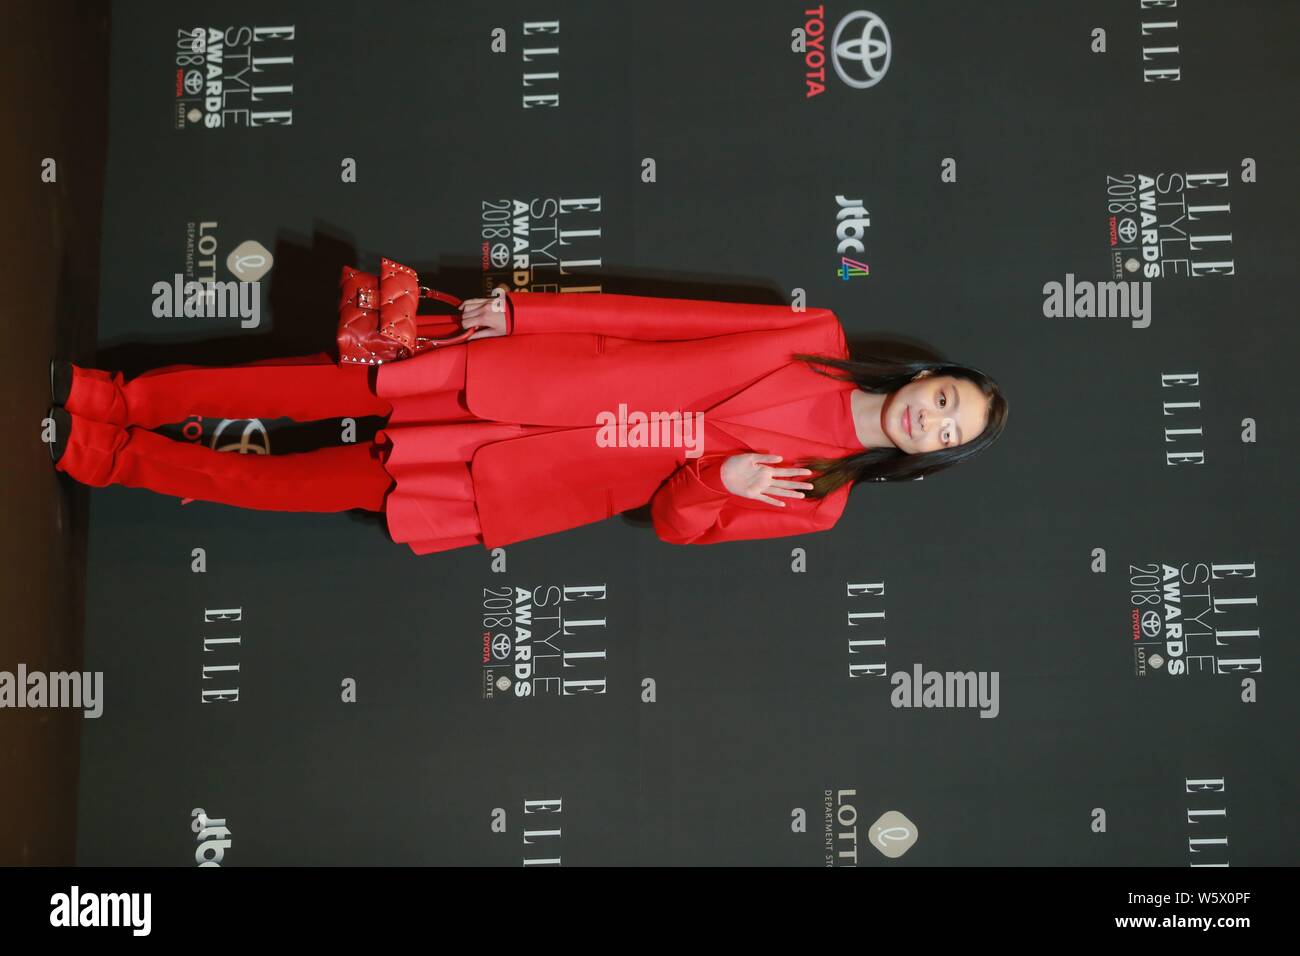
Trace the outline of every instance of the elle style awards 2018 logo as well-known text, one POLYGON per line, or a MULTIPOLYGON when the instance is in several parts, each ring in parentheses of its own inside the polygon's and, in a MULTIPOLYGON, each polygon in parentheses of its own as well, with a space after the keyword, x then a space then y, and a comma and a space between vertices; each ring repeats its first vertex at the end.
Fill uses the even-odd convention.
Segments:
POLYGON ((1163 173, 1150 174, 1135 172, 1107 176, 1107 225, 1111 277, 1157 279, 1173 276, 1203 277, 1235 275, 1228 171, 1163 173))
POLYGON ((1185 678, 1189 675, 1258 675, 1262 670, 1261 634, 1257 618, 1258 600, 1255 590, 1256 568, 1254 561, 1245 563, 1201 563, 1129 565, 1130 632, 1136 677, 1164 674, 1171 678, 1185 678))
POLYGON ((603 210, 602 196, 583 197, 540 197, 529 200, 505 198, 481 201, 480 222, 480 255, 486 293, 503 284, 508 288, 534 291, 599 292, 601 286, 588 283, 559 286, 561 277, 576 276, 586 270, 599 270, 603 263, 599 247, 604 238, 601 218, 603 210))
POLYGON ((606 694, 606 585, 544 585, 527 588, 505 584, 482 589, 481 681, 482 699, 555 697, 560 698, 606 694))
POLYGON ((202 127, 214 129, 292 125, 292 110, 295 25, 278 26, 196 27, 177 29, 174 69, 174 128, 202 127))

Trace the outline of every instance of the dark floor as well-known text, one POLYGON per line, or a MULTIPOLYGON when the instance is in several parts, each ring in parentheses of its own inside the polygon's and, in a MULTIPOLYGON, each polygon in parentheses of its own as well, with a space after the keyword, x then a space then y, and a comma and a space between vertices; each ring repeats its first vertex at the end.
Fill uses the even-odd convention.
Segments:
MULTIPOLYGON (((40 434, 49 403, 48 362, 53 355, 88 362, 96 341, 100 225, 107 140, 109 4, 67 0, 6 0, 0 33, 8 87, 0 101, 0 125, 8 142, 0 155, 3 257, 9 275, 2 298, 7 340, 0 352, 0 371, 5 381, 4 426, 11 439, 0 478, 5 517, 0 530, 3 629, 0 633, 0 671, 15 672, 20 661, 33 671, 80 670, 83 653, 87 490, 58 479, 40 434), (56 164, 57 181, 42 181, 42 164, 48 157, 56 164)), ((74 709, 4 710, 0 716, 0 865, 75 863, 80 711, 74 709)))

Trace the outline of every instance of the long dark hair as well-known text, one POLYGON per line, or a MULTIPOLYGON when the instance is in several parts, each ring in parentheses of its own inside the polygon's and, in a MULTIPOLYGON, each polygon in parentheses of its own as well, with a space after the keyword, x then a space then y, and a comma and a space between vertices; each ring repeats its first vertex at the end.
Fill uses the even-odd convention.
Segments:
POLYGON ((989 400, 987 425, 977 437, 958 446, 917 454, 909 454, 895 447, 872 448, 858 454, 832 459, 808 457, 802 459, 794 466, 812 469, 816 474, 810 478, 814 489, 804 492, 807 498, 820 498, 846 483, 867 480, 909 480, 935 473, 972 457, 990 446, 1003 433, 1008 411, 1008 403, 994 380, 978 369, 950 362, 938 357, 930 359, 909 359, 877 347, 872 353, 859 352, 854 358, 843 359, 797 352, 793 357, 806 362, 821 375, 848 381, 871 393, 890 393, 906 385, 922 371, 968 379, 976 385, 989 400), (819 365, 840 369, 843 374, 834 374, 823 370, 819 365))

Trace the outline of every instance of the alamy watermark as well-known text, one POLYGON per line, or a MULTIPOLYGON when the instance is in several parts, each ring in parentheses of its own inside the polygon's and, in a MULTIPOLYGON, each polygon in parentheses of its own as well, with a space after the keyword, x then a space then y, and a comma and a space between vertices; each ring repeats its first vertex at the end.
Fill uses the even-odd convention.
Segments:
POLYGON ((999 671, 983 671, 951 672, 923 671, 921 663, 914 663, 912 672, 899 671, 892 674, 890 680, 894 688, 889 698, 894 708, 911 708, 915 707, 938 708, 980 707, 980 718, 997 718, 999 711, 999 671))
POLYGON ((1075 280, 1073 273, 1067 273, 1064 284, 1052 280, 1043 286, 1043 315, 1048 318, 1069 317, 1129 318, 1133 328, 1147 328, 1151 322, 1151 284, 1150 280, 1096 282, 1088 280, 1075 280))
POLYGON ((66 707, 83 709, 85 718, 97 718, 102 715, 103 707, 102 693, 103 672, 56 672, 28 671, 25 663, 19 663, 17 673, 0 670, 0 708, 61 708, 66 707))
POLYGON ((704 430, 704 412, 693 412, 628 411, 626 403, 620 403, 617 412, 601 411, 596 415, 596 423, 601 426, 596 436, 596 442, 599 447, 685 447, 687 458, 696 458, 703 454, 704 430))
POLYGON ((111 893, 81 892, 78 885, 72 885, 69 893, 56 893, 51 896, 50 925, 54 927, 130 927, 134 936, 148 936, 151 931, 151 892, 111 893))
POLYGON ((185 281, 183 275, 176 273, 170 283, 163 281, 156 282, 151 289, 155 296, 152 308, 153 316, 161 318, 184 317, 207 318, 240 317, 242 328, 256 328, 260 323, 260 281, 234 281, 234 280, 203 282, 193 280, 185 281))

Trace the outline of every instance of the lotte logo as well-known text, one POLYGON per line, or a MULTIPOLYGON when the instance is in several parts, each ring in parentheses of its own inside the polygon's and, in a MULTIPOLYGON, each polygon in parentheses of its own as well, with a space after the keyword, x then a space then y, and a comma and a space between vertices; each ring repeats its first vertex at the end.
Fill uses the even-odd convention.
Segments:
POLYGON ((843 18, 837 25, 831 40, 832 63, 837 74, 847 85, 860 89, 868 88, 878 83, 886 73, 891 62, 892 52, 889 32, 882 19, 872 12, 859 10, 843 18), (852 24, 856 29, 859 21, 863 21, 855 38, 841 38, 852 24), (846 64, 854 67, 855 72, 863 74, 863 77, 852 77, 845 71, 846 64))

